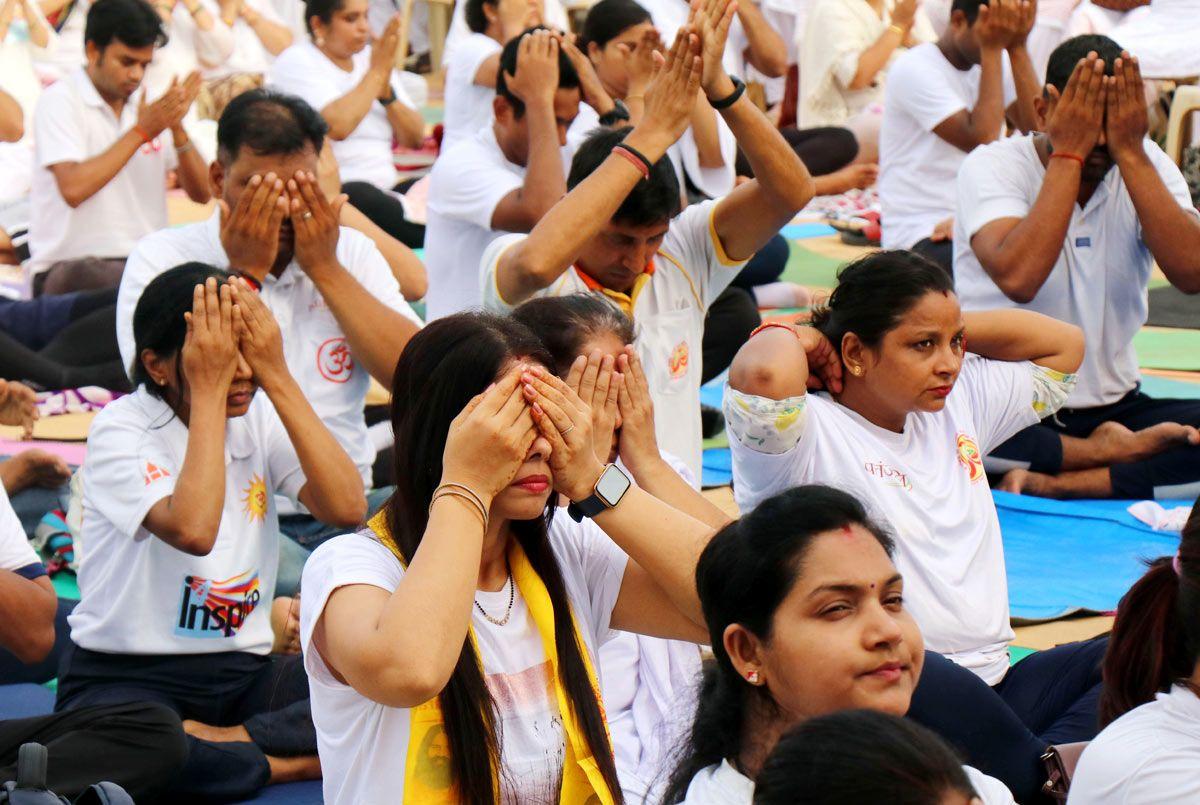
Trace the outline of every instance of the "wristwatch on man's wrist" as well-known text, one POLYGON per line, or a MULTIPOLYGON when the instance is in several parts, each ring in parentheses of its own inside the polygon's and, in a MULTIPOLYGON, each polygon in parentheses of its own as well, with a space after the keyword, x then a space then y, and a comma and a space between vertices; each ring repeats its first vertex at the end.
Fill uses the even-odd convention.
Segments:
POLYGON ((594 486, 592 494, 583 500, 571 502, 568 508, 569 515, 577 522, 581 522, 585 517, 592 518, 605 511, 617 506, 632 484, 628 475, 615 464, 608 464, 594 486))
POLYGON ((389 106, 397 100, 397 96, 394 90, 389 87, 389 92, 387 96, 378 98, 378 100, 385 108, 389 106))
POLYGON ((602 126, 609 127, 615 126, 618 122, 628 122, 631 118, 628 108, 620 99, 613 99, 614 107, 606 113, 598 117, 598 123, 602 126))

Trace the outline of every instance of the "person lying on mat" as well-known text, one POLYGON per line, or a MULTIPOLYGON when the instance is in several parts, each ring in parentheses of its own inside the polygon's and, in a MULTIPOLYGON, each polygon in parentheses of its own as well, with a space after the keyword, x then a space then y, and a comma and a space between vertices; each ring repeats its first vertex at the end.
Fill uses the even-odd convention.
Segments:
MULTIPOLYGON (((716 528, 724 526, 731 518, 696 490, 694 480, 679 458, 660 452, 654 433, 655 421, 648 381, 633 345, 633 322, 619 310, 594 294, 573 294, 568 296, 535 298, 519 306, 511 315, 535 333, 554 358, 554 371, 592 405, 594 452, 603 463, 620 461, 637 485, 665 502, 716 528)), ((700 648, 694 642, 670 640, 616 631, 599 648, 599 674, 619 780, 627 802, 660 801, 665 780, 659 772, 686 725, 680 714, 690 709, 701 666, 700 648)), ((576 523, 568 516, 556 516, 549 527, 567 541, 585 541, 589 537, 578 530, 593 527, 576 523)))
MULTIPOLYGON (((802 162, 775 128, 724 71, 721 61, 735 3, 717 0, 696 11, 692 26, 683 28, 646 94, 644 116, 635 128, 595 131, 576 152, 567 183, 570 191, 527 236, 511 235, 495 240, 483 255, 480 278, 485 307, 503 312, 536 295, 557 296, 580 292, 602 295, 633 319, 638 330, 637 346, 654 394, 659 445, 682 459, 697 479, 701 468, 700 372, 720 371, 702 353, 706 311, 734 279, 746 261, 781 229, 812 197, 813 182, 802 162), (680 214, 680 192, 670 160, 663 156, 687 127, 698 84, 735 133, 758 177, 741 185, 726 197, 693 205, 680 214)), ((730 355, 752 327, 728 333, 724 347, 730 355)))
POLYGON ((1010 471, 1000 487, 1013 492, 1054 497, 1183 498, 1200 492, 1200 400, 1153 399, 1142 392, 1133 339, 1148 316, 1147 289, 1156 262, 1169 282, 1184 293, 1200 293, 1200 219, 1180 170, 1147 136, 1147 113, 1138 61, 1102 35, 1068 39, 1050 55, 1044 94, 1034 99, 1041 133, 1002 140, 974 150, 965 160, 958 176, 954 274, 965 310, 1015 307, 1042 313, 1083 328, 1088 347, 1076 387, 1063 410, 995 445, 984 462, 990 472, 1010 471))
MULTIPOLYGON (((701 555, 694 575, 714 656, 705 669, 690 735, 685 739, 665 797, 665 803, 751 805, 757 774, 782 734, 807 719, 859 707, 900 716, 908 711, 926 660, 921 633, 904 601, 905 581, 893 563, 894 541, 853 496, 827 486, 807 485, 782 492, 718 532, 701 555)), ((1014 802, 1004 784, 969 767, 964 771, 986 805, 1014 802)), ((973 719, 974 713, 959 711, 961 717, 973 719)))
POLYGON ((316 550, 304 569, 301 632, 324 778, 324 800, 331 805, 371 802, 618 802, 619 784, 599 696, 595 650, 611 628, 694 642, 706 639, 693 581, 696 558, 714 530, 638 488, 616 464, 604 465, 594 452, 591 407, 549 370, 554 361, 530 330, 509 317, 464 312, 436 320, 414 337, 400 358, 392 391, 392 423, 396 441, 397 492, 364 531, 335 538, 316 550), (558 493, 573 502, 565 516, 592 518, 597 529, 578 530, 569 538, 550 526, 558 508, 558 493))
POLYGON ((1177 805, 1200 802, 1200 505, 1194 507, 1182 534, 1177 555, 1157 558, 1120 602, 1105 660, 1106 687, 1100 701, 1101 733, 1084 751, 1072 779, 1069 802, 1078 805, 1123 805, 1130 803, 1177 805))
POLYGON ((276 493, 302 503, 318 518, 345 528, 358 524, 367 513, 363 484, 357 468, 307 400, 285 363, 280 327, 248 282, 202 263, 187 263, 159 275, 145 287, 132 318, 137 354, 134 393, 106 406, 93 421, 83 473, 82 543, 88 546, 79 570, 80 603, 69 618, 72 639, 58 684, 58 711, 94 705, 150 700, 170 706, 185 720, 189 746, 187 765, 173 781, 173 792, 210 801, 246 800, 267 783, 319 777, 315 738, 307 704, 308 688, 300 656, 273 657, 270 617, 279 553, 276 493))
POLYGON ((733 485, 740 509, 747 512, 769 495, 802 483, 825 483, 855 494, 896 537, 897 567, 904 573, 907 603, 931 650, 910 715, 965 749, 970 763, 1004 781, 1021 801, 1034 798, 1042 782, 1040 755, 1048 745, 1093 737, 1103 643, 1059 646, 1010 672, 1007 646, 1013 637, 999 521, 981 460, 990 447, 1061 407, 1074 384, 1084 349, 1080 329, 1033 312, 1016 310, 962 313, 949 276, 937 265, 911 252, 884 250, 844 266, 827 305, 815 311, 811 325, 765 324, 740 351, 732 366, 723 404, 732 451, 733 485))

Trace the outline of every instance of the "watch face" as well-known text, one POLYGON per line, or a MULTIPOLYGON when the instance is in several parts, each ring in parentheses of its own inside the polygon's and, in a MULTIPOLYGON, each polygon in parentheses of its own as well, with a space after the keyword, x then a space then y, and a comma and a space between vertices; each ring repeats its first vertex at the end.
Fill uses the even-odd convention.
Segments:
POLYGON ((599 479, 595 488, 596 495, 602 499, 607 506, 611 508, 617 504, 631 485, 630 479, 615 465, 609 465, 599 479))

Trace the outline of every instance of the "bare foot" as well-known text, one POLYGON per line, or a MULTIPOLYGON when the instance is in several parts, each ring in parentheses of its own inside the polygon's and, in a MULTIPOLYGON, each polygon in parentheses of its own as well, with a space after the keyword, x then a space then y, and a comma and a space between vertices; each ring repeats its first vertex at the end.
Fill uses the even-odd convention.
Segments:
POLYGON ((815 192, 818 196, 837 195, 853 189, 864 189, 873 185, 878 177, 879 169, 878 164, 868 163, 855 163, 831 173, 814 178, 815 192))
POLYGON ((321 779, 321 768, 319 758, 315 755, 298 757, 282 758, 268 755, 267 759, 270 767, 270 784, 305 781, 321 779))
POLYGON ((995 488, 1002 491, 1031 496, 1062 499, 1081 498, 1103 499, 1111 497, 1113 493, 1111 477, 1108 467, 1065 472, 1056 475, 1043 474, 1022 469, 1015 469, 1008 472, 995 488))
POLYGON ((217 727, 193 720, 183 720, 183 728, 187 734, 198 739, 213 742, 252 742, 251 738, 243 725, 227 727, 217 727))
POLYGON ((1025 494, 1042 497, 1042 490, 1046 485, 1045 481, 1049 480, 1050 476, 1023 469, 1014 469, 1006 473, 995 488, 1001 491, 1017 494, 1025 494))
POLYGON ((299 594, 295 598, 283 597, 276 597, 272 604, 270 619, 274 638, 272 654, 299 654, 301 650, 299 635, 299 594))
POLYGON ((1097 427, 1087 441, 1096 441, 1098 447, 1108 459, 1107 463, 1123 463, 1143 460, 1176 446, 1200 444, 1200 432, 1195 427, 1174 423, 1161 423, 1135 432, 1116 422, 1106 422, 1097 427))

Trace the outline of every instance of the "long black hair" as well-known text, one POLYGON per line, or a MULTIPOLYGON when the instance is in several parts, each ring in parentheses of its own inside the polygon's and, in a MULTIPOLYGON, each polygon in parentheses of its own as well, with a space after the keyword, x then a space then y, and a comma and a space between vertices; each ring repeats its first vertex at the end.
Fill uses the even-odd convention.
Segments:
MULTIPOLYGON (((406 562, 412 562, 427 525, 430 499, 441 478, 443 457, 450 423, 473 397, 485 389, 513 359, 526 359, 551 367, 552 359, 534 333, 512 319, 473 311, 433 321, 410 340, 399 358, 393 381, 392 424, 395 437, 396 491, 386 506, 386 517, 393 536, 406 562)), ((542 518, 510 522, 511 530, 546 588, 553 605, 556 647, 560 679, 611 794, 620 803, 621 793, 602 712, 588 677, 581 645, 577 642, 563 577, 546 535, 555 507, 552 497, 542 518)), ((499 768, 499 749, 493 701, 484 680, 481 662, 470 640, 465 640, 458 662, 439 699, 450 750, 450 767, 460 801, 474 805, 493 805, 500 797, 493 785, 493 768, 499 768)))
MULTIPOLYGON (((150 395, 163 398, 163 390, 151 378, 141 359, 142 351, 149 349, 162 359, 181 353, 186 336, 187 326, 184 314, 192 311, 195 287, 206 283, 209 278, 216 278, 219 283, 225 283, 231 276, 228 272, 202 262, 187 262, 158 275, 144 289, 136 305, 132 322, 135 346, 130 374, 134 388, 142 385, 150 395)), ((176 379, 179 386, 183 384, 182 361, 176 363, 176 379)))
POLYGON ((594 43, 602 49, 607 43, 628 29, 640 24, 652 21, 650 13, 643 7, 633 0, 601 0, 591 7, 583 24, 576 46, 586 55, 589 43, 594 43))
POLYGON ((1161 557, 1151 562, 1145 575, 1131 587, 1120 602, 1104 660, 1103 675, 1104 685, 1100 700, 1100 719, 1102 727, 1135 707, 1153 700, 1156 693, 1167 691, 1174 683, 1191 678, 1200 659, 1200 505, 1198 501, 1182 531, 1177 557, 1161 557))
POLYGON ((840 354, 844 334, 852 332, 868 347, 876 348, 888 331, 895 328, 909 311, 929 292, 947 294, 954 291, 953 280, 940 266, 910 251, 893 250, 876 252, 852 261, 839 270, 837 286, 827 301, 814 307, 811 324, 825 335, 840 354))
POLYGON ((847 710, 804 721, 780 739, 755 779, 754 805, 854 805, 883 802, 893 805, 941 805, 948 793, 954 792, 970 798, 977 795, 959 759, 944 741, 928 729, 909 719, 870 710, 847 710))
POLYGON ((543 343, 551 355, 554 362, 551 367, 560 377, 565 376, 571 365, 580 354, 585 342, 598 334, 611 333, 625 345, 634 341, 634 322, 621 311, 597 295, 588 293, 553 297, 534 298, 522 304, 511 313, 512 317, 529 328, 543 343))
POLYGON ((681 802, 693 777, 706 767, 741 756, 745 717, 752 697, 759 697, 771 710, 777 707, 766 688, 750 684, 738 674, 724 646, 724 633, 729 624, 739 624, 764 640, 771 638, 774 614, 795 584, 806 554, 819 534, 856 524, 868 530, 891 557, 895 544, 883 529, 870 520, 862 504, 848 493, 824 485, 803 485, 764 500, 756 509, 721 529, 703 550, 696 567, 696 582, 715 661, 706 665, 690 737, 681 749, 664 798, 667 803, 681 802))

